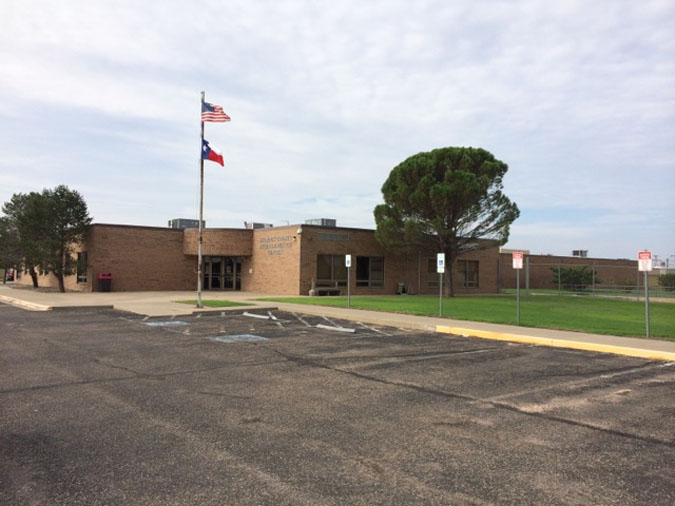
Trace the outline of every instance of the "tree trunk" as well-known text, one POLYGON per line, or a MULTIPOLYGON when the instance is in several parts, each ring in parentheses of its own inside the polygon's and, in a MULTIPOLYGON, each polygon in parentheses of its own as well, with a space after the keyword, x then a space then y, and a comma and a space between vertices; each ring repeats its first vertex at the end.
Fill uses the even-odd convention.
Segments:
POLYGON ((63 274, 61 273, 57 274, 57 275, 59 290, 60 293, 65 293, 64 278, 63 274))
POLYGON ((37 273, 34 266, 30 266, 29 269, 29 273, 31 277, 33 284, 33 288, 36 289, 39 287, 37 273))
POLYGON ((453 267, 456 259, 453 257, 454 253, 446 250, 446 261, 445 282, 446 286, 444 292, 446 292, 450 298, 455 296, 454 285, 453 267))

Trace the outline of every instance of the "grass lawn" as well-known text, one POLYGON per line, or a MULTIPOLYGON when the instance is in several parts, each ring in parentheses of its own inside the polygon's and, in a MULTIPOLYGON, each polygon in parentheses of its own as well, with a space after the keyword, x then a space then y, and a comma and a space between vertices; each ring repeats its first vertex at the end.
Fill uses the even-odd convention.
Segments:
MULTIPOLYGON (((592 333, 641 337, 645 335, 645 311, 644 302, 573 296, 521 295, 520 313, 522 326, 581 331, 592 333)), ((514 295, 445 298, 443 302, 443 316, 455 319, 516 325, 516 299, 514 295)), ((351 308, 434 316, 438 316, 438 296, 385 296, 381 297, 351 297, 351 308)), ((650 324, 652 337, 675 339, 675 304, 663 303, 650 303, 650 324)), ((260 300, 341 307, 346 307, 346 297, 319 297, 315 298, 268 298, 260 300)))
MULTIPOLYGON (((202 300, 202 305, 206 307, 216 308, 221 307, 247 306, 253 305, 247 303, 227 301, 228 300, 202 300)), ((197 300, 179 300, 174 302, 196 306, 197 304, 197 300)))

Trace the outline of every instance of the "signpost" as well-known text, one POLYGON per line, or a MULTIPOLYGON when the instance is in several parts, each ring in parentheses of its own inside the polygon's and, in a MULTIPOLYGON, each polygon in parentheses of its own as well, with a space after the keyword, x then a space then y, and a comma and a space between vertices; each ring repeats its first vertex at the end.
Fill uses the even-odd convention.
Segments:
POLYGON ((639 272, 644 272, 645 300, 645 310, 646 332, 646 337, 650 337, 650 326, 649 303, 648 271, 649 273, 652 269, 652 252, 650 251, 646 250, 638 252, 638 264, 639 272))
POLYGON ((442 306, 443 284, 443 274, 445 271, 445 253, 437 253, 437 271, 439 274, 439 316, 442 316, 442 306))
POLYGON ((517 305, 516 311, 517 321, 517 325, 521 324, 520 323, 520 302, 519 285, 520 271, 523 267, 523 252, 517 251, 512 253, 513 269, 517 271, 516 274, 517 305))
POLYGON ((349 309, 350 305, 350 271, 352 259, 350 254, 346 254, 348 255, 345 255, 345 265, 347 269, 347 306, 349 309))

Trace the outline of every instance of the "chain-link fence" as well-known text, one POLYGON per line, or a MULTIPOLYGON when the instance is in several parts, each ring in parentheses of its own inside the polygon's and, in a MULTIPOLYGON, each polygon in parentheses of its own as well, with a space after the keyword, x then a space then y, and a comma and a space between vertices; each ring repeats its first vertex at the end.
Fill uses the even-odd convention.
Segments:
MULTIPOLYGON (((640 301, 645 295, 645 280, 643 272, 638 271, 637 262, 629 260, 589 260, 582 258, 535 256, 527 256, 520 272, 512 268, 510 256, 501 255, 499 272, 501 292, 508 293, 516 289, 516 276, 519 272, 521 290, 531 293, 556 293, 562 295, 572 294, 594 296, 629 298, 640 301)), ((653 271, 648 277, 649 292, 650 298, 675 298, 675 289, 659 286, 659 272, 653 271)))

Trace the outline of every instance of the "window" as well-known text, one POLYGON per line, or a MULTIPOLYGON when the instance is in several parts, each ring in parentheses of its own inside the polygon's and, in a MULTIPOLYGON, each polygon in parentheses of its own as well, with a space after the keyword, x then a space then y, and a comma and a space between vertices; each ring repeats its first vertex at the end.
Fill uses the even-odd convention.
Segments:
POLYGON ((347 286, 347 269, 345 265, 345 259, 344 255, 317 255, 317 283, 322 284, 331 283, 329 284, 337 283, 337 286, 347 286))
POLYGON ((88 266, 87 257, 87 252, 77 252, 77 283, 87 283, 88 278, 87 275, 88 266))
POLYGON ((384 257, 356 257, 356 286, 371 287, 378 287, 383 286, 384 278, 384 257))
POLYGON ((458 266, 457 270, 458 276, 458 281, 457 286, 467 288, 478 288, 479 284, 479 261, 461 260, 457 261, 458 266))

